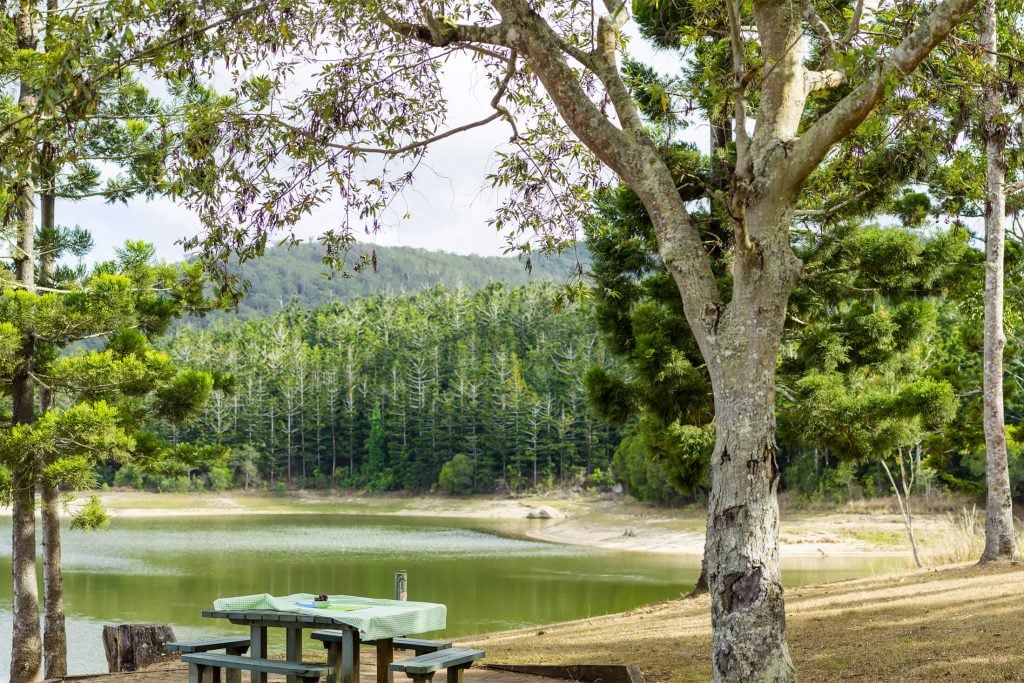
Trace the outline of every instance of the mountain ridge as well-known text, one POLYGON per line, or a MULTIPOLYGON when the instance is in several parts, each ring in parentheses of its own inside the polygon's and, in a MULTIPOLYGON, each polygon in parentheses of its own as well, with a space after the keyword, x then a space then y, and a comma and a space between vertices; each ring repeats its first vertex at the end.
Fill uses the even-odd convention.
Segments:
POLYGON ((439 285, 477 289, 498 281, 516 287, 539 281, 568 282, 580 269, 587 270, 591 256, 582 245, 557 255, 532 254, 530 271, 521 257, 465 255, 410 247, 375 246, 361 243, 353 246, 346 261, 356 264, 362 254, 375 253, 376 267, 331 276, 322 261, 325 249, 317 242, 303 242, 292 245, 268 248, 263 256, 243 263, 237 270, 242 279, 249 283, 249 288, 239 304, 238 315, 244 318, 267 315, 292 305, 307 309, 379 293, 392 294, 413 294, 439 285))

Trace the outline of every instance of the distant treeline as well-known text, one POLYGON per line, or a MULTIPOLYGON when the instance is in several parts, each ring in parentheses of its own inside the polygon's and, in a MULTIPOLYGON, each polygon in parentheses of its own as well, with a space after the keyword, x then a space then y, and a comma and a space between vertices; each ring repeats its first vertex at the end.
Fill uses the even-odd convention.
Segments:
MULTIPOLYGON (((586 268, 590 262, 590 255, 582 245, 558 255, 534 254, 528 263, 521 257, 483 257, 404 247, 386 247, 355 244, 345 258, 346 268, 330 277, 323 262, 324 250, 321 244, 306 242, 287 247, 270 247, 261 258, 245 262, 235 271, 250 284, 246 295, 239 303, 238 317, 246 318, 274 314, 290 306, 308 309, 376 294, 415 294, 433 287, 478 289, 499 281, 513 287, 548 281, 560 284, 572 279, 578 268, 586 268), (365 256, 367 263, 358 273, 354 268, 365 256)), ((214 315, 205 319, 192 321, 195 326, 207 326, 210 321, 228 316, 214 315)))
MULTIPOLYGON (((560 304, 556 285, 542 283, 516 288, 497 283, 478 290, 437 287, 416 295, 374 295, 307 311, 293 306, 270 316, 248 320, 223 318, 206 328, 180 327, 166 342, 172 356, 188 364, 234 375, 234 391, 218 394, 196 423, 171 435, 180 441, 230 446, 230 459, 196 469, 214 486, 362 487, 372 490, 427 490, 439 483, 452 492, 494 492, 571 483, 606 472, 620 435, 588 411, 582 381, 586 370, 596 362, 608 362, 596 341, 589 304, 560 304)), ((142 471, 126 467, 113 478, 119 484, 144 485, 142 471)))

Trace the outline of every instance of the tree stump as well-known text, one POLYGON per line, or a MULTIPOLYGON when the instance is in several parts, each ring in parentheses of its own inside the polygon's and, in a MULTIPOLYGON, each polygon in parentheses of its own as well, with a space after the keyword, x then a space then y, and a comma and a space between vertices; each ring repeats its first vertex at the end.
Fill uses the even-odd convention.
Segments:
POLYGON ((110 673, 136 671, 155 663, 174 660, 178 654, 164 652, 164 644, 176 640, 172 628, 166 624, 123 624, 115 626, 104 626, 102 635, 105 653, 110 673))

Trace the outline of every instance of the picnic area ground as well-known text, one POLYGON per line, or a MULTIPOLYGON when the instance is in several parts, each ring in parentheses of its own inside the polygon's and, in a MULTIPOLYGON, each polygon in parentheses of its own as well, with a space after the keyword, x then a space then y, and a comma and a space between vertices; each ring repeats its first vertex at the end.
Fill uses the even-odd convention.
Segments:
MULTIPOLYGON (((1024 621, 1024 567, 1015 563, 980 567, 963 564, 787 590, 786 595, 790 649, 802 682, 864 681, 947 681, 976 682, 1024 680, 1024 646, 1021 625, 1024 621)), ((710 680, 710 622, 707 596, 660 603, 625 613, 461 639, 458 644, 476 646, 488 652, 484 663, 597 663, 638 665, 649 683, 704 681, 710 680)), ((187 671, 180 669, 73 679, 98 683, 185 683, 187 671)), ((467 673, 466 683, 527 683, 541 679, 491 672, 475 667, 467 673)), ((372 683, 372 665, 363 668, 363 683, 372 683)), ((323 655, 310 651, 310 658, 323 655)))
MULTIPOLYGON (((907 570, 848 581, 787 589, 786 600, 791 654, 803 681, 1024 681, 1024 565, 1004 564, 977 567, 972 560, 980 554, 980 525, 974 512, 961 501, 935 498, 922 501, 915 522, 927 567, 912 571, 902 522, 887 500, 813 509, 784 504, 781 538, 783 555, 843 555, 894 554, 908 557, 907 570)), ((166 494, 108 491, 102 497, 114 517, 213 514, 337 512, 520 520, 543 507, 552 518, 538 521, 523 532, 537 539, 629 550, 700 553, 702 547, 703 511, 695 509, 672 510, 645 507, 616 497, 563 495, 519 499, 483 498, 325 496, 309 494, 289 498, 238 493, 166 494)), ((705 596, 650 605, 625 613, 458 639, 458 643, 486 650, 486 663, 567 664, 637 664, 649 683, 710 680, 710 600, 705 596)), ((70 678, 98 683, 183 683, 188 679, 184 668, 144 673, 70 678)), ((519 683, 538 679, 472 668, 466 683, 519 683)), ((373 680, 371 665, 362 672, 367 683, 373 680)), ((322 651, 313 650, 309 658, 322 657, 322 651)))

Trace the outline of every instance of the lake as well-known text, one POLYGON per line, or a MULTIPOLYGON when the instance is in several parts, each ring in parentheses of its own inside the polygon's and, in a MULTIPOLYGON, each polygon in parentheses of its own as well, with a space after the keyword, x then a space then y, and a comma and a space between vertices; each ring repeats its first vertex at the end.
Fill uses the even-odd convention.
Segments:
MULTIPOLYGON (((516 536, 539 522, 495 522, 379 516, 325 515, 249 515, 233 516, 115 519, 111 528, 102 532, 65 531, 63 547, 70 674, 106 672, 100 634, 103 624, 146 622, 170 623, 179 638, 241 632, 238 627, 203 619, 199 613, 219 597, 258 593, 285 594, 303 592, 392 597, 395 571, 409 572, 409 599, 445 603, 448 607, 448 636, 461 636, 624 611, 641 605, 678 597, 691 589, 699 573, 699 557, 610 551, 529 541, 516 536)), ((884 571, 904 561, 890 558, 815 558, 783 563, 786 585, 837 580, 884 571)), ((9 671, 11 622, 10 547, 5 542, 0 550, 0 678, 9 671)), ((0 520, 0 533, 10 539, 10 519, 0 520)))

